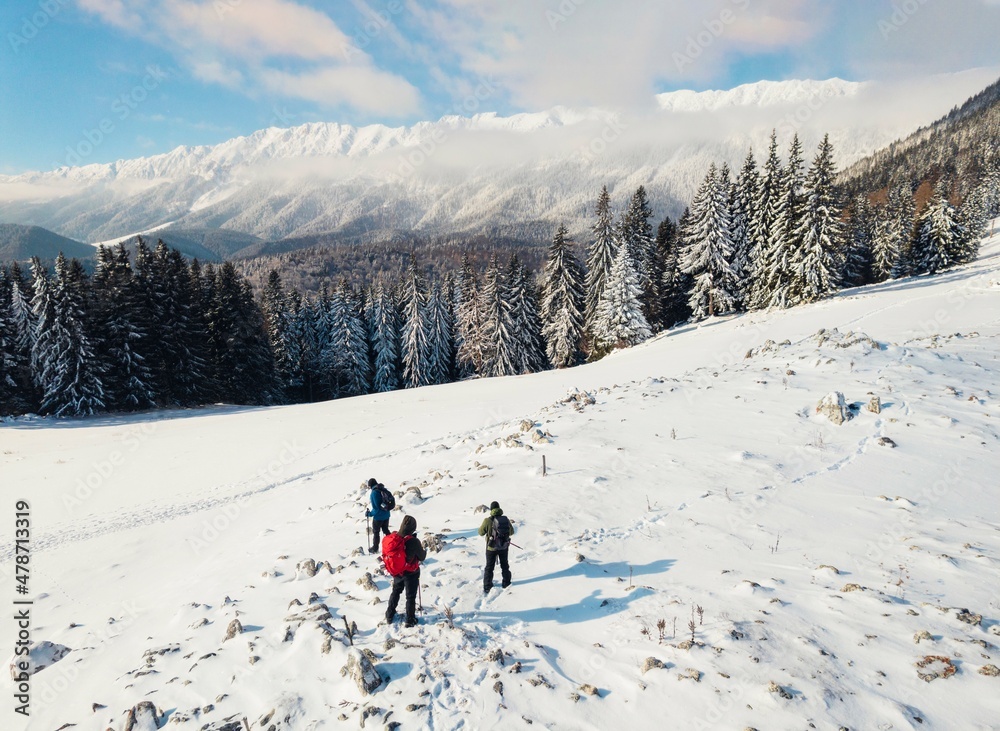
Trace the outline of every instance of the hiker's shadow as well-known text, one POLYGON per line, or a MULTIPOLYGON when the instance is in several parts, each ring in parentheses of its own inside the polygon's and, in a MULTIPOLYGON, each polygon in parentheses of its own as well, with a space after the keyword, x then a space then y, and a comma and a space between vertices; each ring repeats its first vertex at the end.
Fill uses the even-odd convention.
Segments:
POLYGON ((494 612, 487 608, 469 613, 455 614, 455 621, 485 622, 496 628, 518 622, 532 623, 553 621, 560 624, 572 624, 591 620, 601 616, 620 613, 637 600, 652 595, 654 591, 645 587, 635 587, 621 597, 606 596, 599 590, 595 589, 587 596, 574 603, 563 606, 544 606, 523 610, 502 609, 494 612))
POLYGON ((524 579, 518 579, 517 584, 521 585, 572 577, 603 578, 610 576, 616 576, 622 578, 633 578, 647 575, 664 573, 670 570, 675 561, 671 559, 660 559, 647 564, 632 564, 623 561, 604 563, 589 561, 585 560, 574 564, 562 570, 524 579))

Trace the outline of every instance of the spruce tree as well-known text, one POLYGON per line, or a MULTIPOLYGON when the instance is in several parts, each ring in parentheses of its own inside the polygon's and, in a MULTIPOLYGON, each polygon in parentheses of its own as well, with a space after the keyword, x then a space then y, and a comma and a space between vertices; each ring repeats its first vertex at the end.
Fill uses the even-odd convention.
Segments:
POLYGON ((100 334, 99 344, 107 397, 107 406, 112 409, 129 411, 154 407, 156 401, 152 386, 152 375, 142 353, 149 350, 147 334, 139 328, 133 308, 135 283, 128 252, 122 243, 113 248, 100 247, 93 283, 96 304, 95 313, 100 334))
POLYGON ((75 267, 60 253, 56 260, 54 281, 50 282, 46 276, 39 276, 40 264, 35 258, 32 265, 35 276, 36 299, 34 303, 38 331, 36 337, 34 359, 37 369, 36 374, 42 393, 41 412, 59 417, 92 415, 105 409, 104 392, 98 359, 93 350, 87 331, 85 316, 86 297, 81 268, 75 267))
POLYGON ((629 238, 630 250, 635 260, 634 267, 639 274, 642 291, 643 312, 648 322, 652 322, 659 318, 658 310, 660 297, 660 280, 662 276, 662 267, 659 263, 650 220, 652 213, 645 187, 640 185, 633 195, 623 217, 624 228, 623 237, 629 238))
POLYGON ((843 276, 843 285, 848 287, 861 286, 872 281, 880 281, 876 272, 875 255, 875 245, 876 229, 879 222, 867 195, 857 195, 852 204, 850 218, 845 237, 843 276))
POLYGON ((595 354, 599 356, 615 348, 628 347, 642 342, 652 337, 652 331, 643 312, 642 301, 641 277, 636 266, 636 259, 630 250, 632 244, 626 236, 618 243, 617 250, 594 320, 595 354))
POLYGON ((731 220, 728 187, 713 163, 691 205, 689 220, 681 233, 685 247, 680 269, 694 278, 689 296, 689 304, 694 318, 699 319, 732 312, 736 298, 734 292, 736 284, 732 262, 733 258, 733 246, 731 238, 731 220))
POLYGON ((31 285, 23 274, 19 264, 15 261, 9 267, 7 277, 6 312, 7 334, 10 362, 8 374, 15 383, 13 405, 18 413, 31 411, 37 409, 39 397, 32 375, 32 363, 31 356, 34 339, 35 325, 31 305, 31 285))
POLYGON ((483 372, 483 320, 479 282, 466 252, 462 258, 462 264, 457 283, 455 298, 456 321, 455 325, 456 337, 456 359, 459 378, 466 378, 483 372))
POLYGON ((293 314, 290 310, 289 300, 284 290, 279 272, 273 268, 269 273, 261 295, 261 307, 269 344, 274 357, 278 389, 287 399, 296 384, 298 367, 295 344, 292 339, 293 314))
POLYGON ((6 269, 0 267, 0 417, 21 412, 15 404, 15 399, 17 395, 15 377, 14 332, 9 316, 10 283, 6 269))
POLYGON ((772 130, 768 154, 760 179, 749 235, 752 244, 751 262, 750 298, 747 304, 747 309, 763 309, 770 306, 771 295, 769 274, 777 267, 777 251, 772 248, 772 244, 776 241, 771 235, 780 214, 784 174, 778 152, 778 145, 776 132, 772 130))
POLYGON ((806 177, 803 192, 798 201, 799 208, 794 218, 797 227, 790 233, 794 252, 794 284, 788 301, 793 304, 814 302, 828 296, 840 286, 843 267, 844 240, 840 221, 841 213, 835 194, 835 180, 836 172, 832 146, 827 135, 823 139, 806 177))
POLYGON ((428 318, 426 285, 423 277, 417 267, 415 257, 411 255, 410 263, 402 284, 402 318, 403 326, 402 349, 403 377, 405 387, 411 388, 432 384, 430 369, 430 326, 428 318))
POLYGON ((517 255, 513 254, 510 258, 506 275, 506 287, 511 304, 512 332, 515 338, 515 366, 519 374, 532 373, 545 369, 548 363, 542 329, 536 288, 531 273, 521 263, 517 255))
POLYGON ((752 150, 748 154, 734 186, 731 201, 731 214, 732 226, 731 237, 733 245, 733 279, 736 284, 734 308, 739 312, 749 309, 752 296, 754 249, 755 244, 753 230, 757 216, 756 205, 761 196, 760 187, 760 177, 752 150))
POLYGON ((431 384, 443 384, 451 381, 454 368, 455 353, 454 338, 454 323, 450 304, 443 283, 435 281, 432 286, 428 302, 427 318, 429 337, 428 379, 431 384))
POLYGON ((588 332, 592 332, 597 308, 602 296, 606 281, 616 255, 618 246, 610 203, 610 197, 606 184, 602 189, 595 210, 596 220, 592 229, 593 239, 588 251, 587 260, 585 316, 585 325, 588 332))
POLYGON ((677 225, 669 218, 664 219, 659 226, 657 236, 657 245, 664 264, 664 272, 662 278, 661 291, 663 296, 661 329, 669 328, 690 318, 691 312, 688 302, 688 295, 693 283, 691 276, 682 271, 681 266, 682 241, 678 229, 687 226, 690 220, 690 212, 686 209, 677 225))
POLYGON ((544 284, 541 309, 542 333, 546 343, 546 351, 549 362, 553 368, 564 368, 578 364, 582 359, 582 343, 584 328, 583 314, 584 302, 584 270, 575 254, 565 226, 561 224, 549 248, 544 273, 544 284))
POLYGON ((483 360, 482 375, 489 377, 516 375, 519 371, 519 359, 516 351, 519 344, 513 320, 513 307, 509 290, 495 254, 488 265, 481 294, 482 302, 481 308, 483 317, 483 360))
POLYGON ((380 280, 376 286, 368 304, 368 319, 370 338, 374 355, 374 367, 373 392, 386 392, 400 389, 400 326, 397 308, 391 294, 380 280))
POLYGON ((892 269, 891 277, 896 278, 907 276, 912 273, 913 269, 912 257, 915 234, 915 205, 910 184, 905 181, 890 188, 887 203, 887 213, 889 228, 889 234, 893 240, 898 251, 898 257, 892 269))
POLYGON ((913 262, 916 273, 925 273, 934 274, 954 263, 955 243, 960 227, 955 214, 955 210, 947 198, 947 187, 943 179, 936 186, 934 193, 919 220, 917 236, 914 247, 913 262))
POLYGON ((803 184, 803 162, 801 144, 796 133, 790 146, 788 159, 782 173, 781 182, 773 212, 773 221, 766 248, 763 276, 763 287, 767 297, 765 306, 784 308, 797 304, 798 293, 800 289, 797 285, 801 255, 796 249, 794 234, 798 227, 797 217, 803 209, 801 203, 803 184))

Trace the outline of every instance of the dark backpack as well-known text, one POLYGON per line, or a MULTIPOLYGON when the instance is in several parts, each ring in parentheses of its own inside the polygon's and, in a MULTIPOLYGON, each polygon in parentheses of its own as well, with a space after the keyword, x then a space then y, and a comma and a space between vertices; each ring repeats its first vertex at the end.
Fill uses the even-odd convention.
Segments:
POLYGON ((419 568, 419 562, 415 561, 408 563, 406 559, 406 551, 405 547, 406 541, 415 537, 411 536, 402 537, 397 531, 383 537, 381 548, 383 563, 388 574, 395 577, 400 576, 405 572, 413 572, 419 568))
POLYGON ((507 550, 511 543, 511 524, 508 518, 504 515, 500 515, 492 518, 491 526, 488 536, 488 549, 498 551, 507 550))
POLYGON ((395 498, 389 490, 383 486, 379 486, 376 488, 378 495, 380 509, 386 511, 392 511, 395 507, 395 498))

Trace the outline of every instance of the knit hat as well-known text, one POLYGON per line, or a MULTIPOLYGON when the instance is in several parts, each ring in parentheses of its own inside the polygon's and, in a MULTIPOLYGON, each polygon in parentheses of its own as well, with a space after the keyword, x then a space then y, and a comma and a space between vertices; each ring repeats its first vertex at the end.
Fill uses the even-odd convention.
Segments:
POLYGON ((490 510, 498 509, 501 507, 497 501, 493 501, 490 505, 490 510))
POLYGON ((409 515, 405 515, 401 522, 399 530, 399 534, 405 536, 412 535, 415 533, 417 526, 415 518, 409 515))
POLYGON ((374 488, 378 483, 377 479, 373 477, 369 479, 367 483, 370 488, 374 488))

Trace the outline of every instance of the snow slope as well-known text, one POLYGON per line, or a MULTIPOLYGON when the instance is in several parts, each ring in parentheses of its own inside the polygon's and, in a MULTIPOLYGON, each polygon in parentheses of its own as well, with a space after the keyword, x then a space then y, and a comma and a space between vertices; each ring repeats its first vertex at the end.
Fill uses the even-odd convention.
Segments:
MULTIPOLYGON (((34 676, 31 724, 3 708, 5 729, 123 731, 127 711, 148 700, 178 729, 217 729, 246 717, 252 729, 356 728, 359 721, 424 729, 616 729, 624 718, 638 728, 1000 729, 1000 679, 979 672, 1000 663, 1000 506, 994 493, 1000 460, 1000 239, 997 235, 974 265, 943 274, 851 290, 815 306, 719 320, 670 332, 647 344, 576 369, 283 408, 233 408, 60 422, 24 418, 0 427, 4 505, 30 498, 34 525, 31 589, 39 654, 69 653, 34 676), (379 626, 389 585, 365 546, 363 481, 374 475, 402 494, 394 528, 405 511, 442 543, 422 569, 423 623, 415 629, 379 626), (496 498, 516 524, 510 589, 481 596, 480 506, 496 498), (354 644, 372 654, 386 683, 368 698, 339 673, 348 656, 345 621, 358 624, 354 644), (837 427, 814 408, 832 390, 859 407, 851 420, 837 427), (956 674, 926 682, 917 675, 949 667, 927 656, 947 658, 956 674), (863 408, 874 394, 881 398, 881 414, 863 408), (307 558, 324 564, 314 576, 302 566, 307 558), (224 639, 236 617, 243 631, 224 639)), ((11 514, 1 524, 4 585, 11 587, 11 514)), ((6 612, 1 637, 14 632, 6 612)))
POLYGON ((0 177, 0 220, 39 225, 77 239, 94 242, 118 238, 173 222, 184 228, 226 228, 272 240, 327 232, 376 239, 401 231, 434 234, 487 233, 547 241, 552 232, 536 223, 567 223, 575 236, 587 230, 593 205, 603 183, 612 187, 617 203, 645 184, 658 216, 679 214, 713 161, 738 167, 752 144, 760 156, 774 127, 785 149, 796 131, 810 154, 824 133, 829 131, 842 167, 937 118, 994 79, 976 71, 926 80, 923 93, 897 86, 839 80, 760 82, 722 91, 679 91, 656 96, 645 114, 596 109, 557 109, 502 117, 485 111, 491 99, 475 100, 475 113, 398 127, 311 123, 289 128, 269 128, 211 146, 184 146, 156 156, 0 177))

